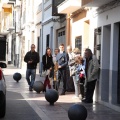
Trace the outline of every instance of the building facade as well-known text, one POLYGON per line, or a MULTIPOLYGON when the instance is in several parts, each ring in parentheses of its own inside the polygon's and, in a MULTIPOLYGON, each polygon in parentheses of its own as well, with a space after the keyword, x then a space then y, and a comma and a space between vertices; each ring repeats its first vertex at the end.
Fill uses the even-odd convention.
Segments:
POLYGON ((118 111, 120 111, 120 106, 119 108, 120 102, 120 76, 119 74, 120 70, 119 66, 120 64, 119 59, 120 53, 119 49, 120 49, 119 43, 120 35, 119 23, 120 23, 119 13, 120 9, 119 4, 120 6, 120 0, 115 1, 111 0, 102 1, 90 0, 75 0, 74 3, 70 0, 64 0, 64 2, 58 6, 58 13, 62 14, 66 14, 70 19, 69 24, 67 22, 67 24, 71 28, 66 30, 69 31, 71 44, 73 47, 79 47, 83 56, 84 52, 85 47, 86 48, 90 48, 97 57, 99 61, 100 65, 100 74, 98 82, 97 81, 96 92, 95 101, 96 101, 105 105, 118 111))
POLYGON ((56 11, 55 11, 58 4, 59 4, 63 1, 46 0, 42 0, 42 17, 41 26, 42 24, 41 33, 40 50, 40 65, 41 63, 40 70, 40 74, 42 71, 42 55, 45 54, 46 49, 47 47, 51 48, 53 55, 54 53, 54 49, 59 47, 60 42, 61 43, 64 43, 66 46, 66 37, 65 33, 66 29, 65 31, 66 27, 65 29, 66 23, 66 15, 61 15, 57 13, 56 15, 56 11))
POLYGON ((42 73, 42 55, 45 54, 46 47, 50 47, 54 54, 54 49, 58 47, 60 43, 65 44, 65 48, 68 45, 72 45, 73 48, 78 47, 81 51, 81 55, 84 55, 85 48, 90 48, 97 57, 99 61, 100 65, 100 72, 99 79, 97 82, 95 94, 95 101, 103 104, 120 112, 120 56, 120 19, 119 15, 120 7, 120 0, 102 0, 100 1, 94 0, 38 0, 40 1, 33 0, 1 0, 0 16, 0 61, 4 61, 9 64, 13 64, 17 67, 23 68, 27 66, 24 62, 24 56, 30 49, 31 44, 36 44, 36 51, 38 51, 40 55, 40 66, 38 67, 42 73))
POLYGON ((13 64, 18 67, 19 67, 19 36, 16 35, 17 30, 19 29, 17 28, 20 27, 19 19, 20 17, 19 12, 16 12, 15 8, 16 4, 20 6, 20 1, 18 0, 2 0, 1 3, 1 13, 0 11, 1 19, 0 17, 1 21, 1 25, 0 30, 1 38, 2 36, 0 43, 1 41, 0 45, 3 47, 0 47, 2 50, 0 50, 1 51, 2 51, 2 60, 0 57, 0 59, 8 64, 13 64), (4 41, 3 39, 4 37, 5 39, 4 41), (16 27, 17 25, 18 27, 16 27))

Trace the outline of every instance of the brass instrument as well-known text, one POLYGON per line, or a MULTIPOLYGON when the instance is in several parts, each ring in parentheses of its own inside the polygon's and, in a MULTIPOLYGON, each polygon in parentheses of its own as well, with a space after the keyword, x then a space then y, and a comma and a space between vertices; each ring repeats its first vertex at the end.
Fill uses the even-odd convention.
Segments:
POLYGON ((56 61, 54 64, 54 81, 58 80, 57 79, 57 78, 58 72, 57 74, 58 70, 58 63, 56 61))

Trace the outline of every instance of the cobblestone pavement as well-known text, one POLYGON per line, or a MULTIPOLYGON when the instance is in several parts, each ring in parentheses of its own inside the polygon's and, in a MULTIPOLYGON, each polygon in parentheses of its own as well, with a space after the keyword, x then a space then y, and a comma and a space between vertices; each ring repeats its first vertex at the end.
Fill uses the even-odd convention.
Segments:
MULTIPOLYGON (((11 92, 12 92, 12 95, 16 96, 16 97, 13 97, 14 101, 18 101, 17 100, 21 101, 25 101, 28 105, 26 106, 22 106, 23 104, 21 103, 19 103, 22 107, 19 106, 20 105, 15 105, 15 104, 19 104, 17 103, 14 104, 14 106, 18 106, 18 108, 16 109, 26 109, 25 107, 27 107, 27 109, 30 109, 29 112, 29 117, 31 116, 31 119, 28 120, 38 120, 38 116, 39 116, 39 120, 69 120, 67 112, 71 105, 75 104, 76 103, 82 104, 87 108, 88 114, 87 120, 120 120, 120 113, 106 107, 97 103, 89 104, 85 104, 81 103, 81 101, 77 99, 73 99, 74 93, 66 93, 66 95, 64 96, 59 96, 59 100, 56 102, 54 106, 50 106, 48 102, 45 100, 44 93, 37 94, 35 91, 31 92, 29 92, 27 83, 25 77, 25 70, 17 69, 9 67, 10 68, 4 69, 4 70, 7 86, 7 93, 11 92), (19 83, 16 83, 13 79, 12 77, 15 72, 19 72, 22 74, 22 78, 19 83), (36 112, 32 114, 31 115, 31 108, 36 112), (15 95, 18 94, 22 96, 17 98, 18 97, 15 95), (35 114, 36 115, 36 119, 35 116, 35 114), (34 116, 33 119, 32 116, 33 116, 34 116), (27 106, 31 106, 29 107, 27 106)), ((37 69, 37 74, 36 81, 42 81, 45 79, 41 78, 40 78, 38 70, 37 69)), ((7 101, 7 110, 8 108, 10 103, 11 102, 7 101)), ((11 115, 14 116, 13 112, 15 111, 11 111, 11 115)), ((19 117, 21 117, 17 114, 19 119, 17 120, 24 120, 19 118, 19 117)), ((7 94, 7 98, 11 97, 7 94)), ((24 115, 24 113, 19 113, 22 114, 24 115)))

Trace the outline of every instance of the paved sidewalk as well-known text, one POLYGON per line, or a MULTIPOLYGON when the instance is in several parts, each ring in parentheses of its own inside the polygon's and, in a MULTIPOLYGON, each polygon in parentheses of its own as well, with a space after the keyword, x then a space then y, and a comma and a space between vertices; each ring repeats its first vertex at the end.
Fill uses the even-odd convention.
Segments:
MULTIPOLYGON (((5 69, 4 72, 7 84, 7 90, 11 92, 21 93, 20 94, 24 97, 20 99, 22 100, 26 100, 31 107, 38 115, 42 120, 69 120, 67 112, 71 105, 75 104, 76 103, 82 104, 86 107, 88 111, 88 115, 87 120, 120 120, 120 113, 106 107, 97 103, 89 104, 84 104, 79 101, 81 100, 76 99, 72 99, 72 98, 74 95, 74 93, 66 93, 66 95, 64 96, 59 96, 59 100, 56 102, 54 106, 50 106, 48 102, 45 100, 44 93, 37 94, 35 91, 31 92, 28 91, 28 87, 27 83, 25 79, 25 70, 17 69, 12 68, 14 69, 8 68, 10 69, 5 69), (22 77, 23 76, 20 82, 18 83, 15 82, 12 77, 13 73, 17 72, 15 71, 22 73, 22 77)), ((37 81, 41 80, 42 82, 43 78, 40 78, 39 73, 36 78, 37 81)), ((19 107, 18 108, 19 110, 19 107)))
POLYGON ((6 114, 4 118, 0 120, 41 120, 37 113, 34 111, 28 103, 27 101, 23 100, 24 99, 22 95, 19 93, 15 92, 7 91, 7 97, 6 101, 7 99, 6 106, 6 114))

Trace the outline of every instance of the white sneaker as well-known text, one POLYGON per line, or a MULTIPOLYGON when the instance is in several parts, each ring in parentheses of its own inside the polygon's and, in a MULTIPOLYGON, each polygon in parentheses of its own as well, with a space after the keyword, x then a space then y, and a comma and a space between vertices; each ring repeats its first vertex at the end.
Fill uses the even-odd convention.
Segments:
POLYGON ((73 96, 72 99, 79 99, 79 97, 75 96, 73 96))

